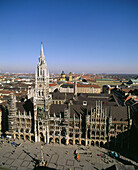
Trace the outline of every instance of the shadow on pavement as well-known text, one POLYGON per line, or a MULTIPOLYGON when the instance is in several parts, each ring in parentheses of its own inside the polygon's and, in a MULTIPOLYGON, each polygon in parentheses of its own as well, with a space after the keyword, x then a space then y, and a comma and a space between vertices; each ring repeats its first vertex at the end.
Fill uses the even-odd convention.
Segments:
POLYGON ((40 169, 46 170, 44 169, 49 170, 56 170, 56 169, 48 167, 38 166, 37 165, 39 164, 40 160, 38 159, 36 159, 29 154, 31 153, 24 151, 26 150, 23 150, 24 152, 25 153, 32 158, 32 159, 35 164, 34 170, 42 170, 40 169), (36 168, 36 166, 37 166, 37 167, 36 168))

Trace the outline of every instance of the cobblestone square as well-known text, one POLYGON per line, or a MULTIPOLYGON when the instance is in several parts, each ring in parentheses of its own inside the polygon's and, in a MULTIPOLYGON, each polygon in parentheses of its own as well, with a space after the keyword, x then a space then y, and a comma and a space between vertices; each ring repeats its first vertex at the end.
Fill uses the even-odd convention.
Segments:
MULTIPOLYGON (((88 170, 97 169, 101 170, 102 168, 104 169, 116 163, 120 164, 122 163, 114 159, 107 155, 108 150, 104 148, 96 147, 91 146, 91 147, 82 146, 74 145, 69 145, 49 144, 44 144, 43 146, 43 154, 44 160, 48 162, 48 167, 51 168, 61 170, 88 170), (74 151, 78 149, 79 150, 85 150, 85 152, 90 151, 92 152, 92 155, 84 154, 80 154, 80 162, 75 159, 74 151), (102 157, 103 154, 105 158, 102 157)), ((23 142, 25 141, 16 141, 17 143, 21 143, 23 144, 19 147, 14 147, 8 143, 7 144, 5 139, 3 139, 4 143, 4 144, 1 145, 0 152, 0 166, 2 167, 9 168, 13 170, 34 170, 36 161, 41 159, 41 144, 43 144, 44 143, 38 142, 40 143, 30 143, 29 141, 23 142)), ((126 157, 125 160, 129 160, 126 157)))

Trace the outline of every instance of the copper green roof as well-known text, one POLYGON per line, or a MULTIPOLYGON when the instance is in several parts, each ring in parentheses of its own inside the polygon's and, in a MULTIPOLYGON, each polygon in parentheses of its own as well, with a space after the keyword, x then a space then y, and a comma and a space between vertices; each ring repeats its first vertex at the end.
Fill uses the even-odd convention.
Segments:
POLYGON ((138 83, 138 79, 132 79, 130 80, 134 83, 138 83))

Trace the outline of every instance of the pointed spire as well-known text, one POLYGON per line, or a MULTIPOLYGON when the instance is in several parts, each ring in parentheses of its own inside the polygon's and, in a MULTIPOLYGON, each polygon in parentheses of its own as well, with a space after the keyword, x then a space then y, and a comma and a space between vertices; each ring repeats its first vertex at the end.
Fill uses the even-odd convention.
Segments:
POLYGON ((41 42, 41 49, 40 56, 44 56, 43 49, 43 42, 41 42))

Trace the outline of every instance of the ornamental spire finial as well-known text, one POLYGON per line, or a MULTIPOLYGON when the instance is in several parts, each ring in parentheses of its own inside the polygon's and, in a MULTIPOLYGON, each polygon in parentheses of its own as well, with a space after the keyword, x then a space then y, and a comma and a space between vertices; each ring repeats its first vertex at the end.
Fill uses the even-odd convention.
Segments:
POLYGON ((41 49, 40 56, 44 56, 43 49, 43 42, 41 42, 41 49))

